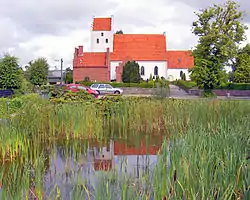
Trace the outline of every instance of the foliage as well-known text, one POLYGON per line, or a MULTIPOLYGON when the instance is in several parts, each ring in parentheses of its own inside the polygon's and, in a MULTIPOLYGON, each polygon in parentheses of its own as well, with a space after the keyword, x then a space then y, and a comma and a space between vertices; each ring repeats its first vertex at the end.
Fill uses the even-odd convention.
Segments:
POLYGON ((137 62, 133 61, 128 61, 123 68, 122 77, 122 81, 125 83, 139 83, 141 79, 139 69, 139 64, 137 62))
POLYGON ((235 66, 233 70, 233 81, 237 83, 250 83, 250 44, 248 44, 239 52, 235 66))
POLYGON ((250 118, 250 101, 190 100, 169 99, 161 100, 150 98, 128 98, 124 100, 113 97, 98 100, 92 103, 79 103, 53 104, 47 100, 33 99, 27 100, 28 94, 22 101, 21 112, 0 125, 0 161, 6 161, 0 165, 0 174, 1 186, 0 199, 64 199, 68 197, 72 199, 223 199, 248 199, 249 189, 248 150, 249 142, 250 118), (86 155, 92 160, 92 156, 88 153, 107 146, 106 141, 114 141, 119 149, 128 151, 130 146, 136 152, 150 152, 149 147, 156 149, 163 143, 161 148, 157 155, 157 160, 155 164, 148 160, 142 160, 143 168, 138 164, 134 167, 124 155, 119 156, 118 166, 109 171, 97 170, 94 174, 92 170, 86 171, 84 166, 86 155), (55 161, 62 160, 59 173, 56 162, 51 162, 52 157, 55 161), (49 178, 45 179, 43 175, 50 171, 49 178), (105 112, 109 113, 108 117, 104 118, 105 112), (9 155, 8 164, 5 158, 9 155), (157 145, 152 141, 157 140, 157 145), (15 156, 17 150, 19 155, 15 156), (86 172, 84 177, 81 175, 86 172))
POLYGON ((90 78, 87 76, 86 76, 83 81, 86 82, 90 82, 90 78))
POLYGON ((250 84, 248 83, 226 83, 217 88, 215 89, 220 89, 235 90, 250 90, 250 84))
POLYGON ((206 98, 215 98, 217 95, 213 92, 215 91, 209 90, 204 90, 203 92, 202 90, 201 97, 206 98))
POLYGON ((205 9, 200 13, 196 13, 198 20, 193 23, 193 33, 199 37, 198 44, 194 50, 193 53, 195 60, 195 66, 190 70, 191 74, 191 79, 196 82, 199 88, 203 88, 205 90, 211 90, 225 82, 226 72, 225 74, 224 67, 230 65, 231 65, 236 56, 241 42, 246 39, 245 34, 245 30, 248 28, 240 22, 243 16, 243 12, 238 11, 240 6, 234 1, 229 0, 223 5, 214 5, 205 9))
POLYGON ((22 69, 20 68, 18 62, 18 58, 8 55, 3 55, 5 56, 1 59, 0 60, 0 88, 9 89, 19 89, 21 86, 22 85, 23 73, 22 69))
POLYGON ((150 76, 149 81, 153 81, 153 77, 151 73, 150 72, 150 76))
POLYGON ((67 84, 73 83, 73 69, 72 71, 69 67, 68 68, 67 67, 65 71, 64 82, 67 84))
POLYGON ((181 77, 183 81, 186 81, 186 75, 187 74, 183 73, 182 77, 181 77))
POLYGON ((36 85, 40 86, 47 83, 48 72, 49 66, 46 59, 44 58, 39 58, 33 62, 30 62, 30 64, 27 69, 28 76, 28 80, 34 85, 36 85))
POLYGON ((165 99, 165 98, 170 96, 170 90, 169 85, 167 81, 158 80, 156 83, 156 87, 153 91, 153 95, 155 98, 164 99, 165 99))
POLYGON ((193 88, 196 87, 196 83, 192 81, 176 80, 178 81, 174 81, 173 84, 176 85, 182 89, 186 91, 188 91, 188 90, 193 88))
POLYGON ((117 30, 115 34, 123 34, 123 31, 122 30, 118 30, 118 32, 117 30))
POLYGON ((76 102, 83 102, 87 100, 92 100, 93 98, 93 96, 85 91, 83 90, 82 90, 78 92, 71 92, 73 91, 58 88, 54 88, 50 93, 50 99, 52 102, 59 103, 76 102))

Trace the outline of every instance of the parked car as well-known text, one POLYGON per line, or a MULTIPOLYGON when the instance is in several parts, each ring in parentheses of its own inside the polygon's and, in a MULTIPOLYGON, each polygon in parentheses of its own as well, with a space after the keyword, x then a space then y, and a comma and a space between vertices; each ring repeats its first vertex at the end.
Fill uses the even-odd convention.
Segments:
POLYGON ((99 93, 97 91, 90 88, 82 85, 80 84, 68 84, 64 87, 66 87, 66 90, 71 90, 73 92, 78 92, 82 90, 84 90, 95 97, 96 98, 98 97, 99 93))
POLYGON ((89 87, 93 90, 95 90, 100 94, 122 94, 123 92, 123 90, 122 89, 113 87, 109 84, 93 84, 89 87))

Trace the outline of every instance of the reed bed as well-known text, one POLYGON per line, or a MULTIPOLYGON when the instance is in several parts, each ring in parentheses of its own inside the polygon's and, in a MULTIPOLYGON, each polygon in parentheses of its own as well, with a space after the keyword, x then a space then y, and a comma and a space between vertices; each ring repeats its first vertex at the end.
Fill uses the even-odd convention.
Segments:
POLYGON ((250 101, 185 100, 142 98, 123 98, 113 101, 99 100, 95 102, 90 102, 55 104, 43 99, 34 96, 22 99, 16 107, 10 112, 3 108, 6 103, 0 100, 1 113, 0 132, 0 199, 26 199, 30 197, 41 199, 188 199, 247 199, 249 195, 249 181, 250 101), (120 175, 115 170, 94 173, 99 181, 83 178, 82 168, 65 166, 68 170, 66 174, 56 174, 56 170, 52 164, 50 155, 58 156, 56 152, 61 152, 60 157, 73 158, 75 163, 80 163, 81 158, 91 146, 89 139, 95 142, 94 146, 101 141, 103 147, 110 140, 140 141, 141 135, 147 138, 147 143, 152 142, 153 138, 166 138, 158 155, 157 164, 153 171, 146 171, 139 178, 131 177, 124 168, 120 175), (60 181, 49 183, 44 179, 52 173, 52 179, 60 181))

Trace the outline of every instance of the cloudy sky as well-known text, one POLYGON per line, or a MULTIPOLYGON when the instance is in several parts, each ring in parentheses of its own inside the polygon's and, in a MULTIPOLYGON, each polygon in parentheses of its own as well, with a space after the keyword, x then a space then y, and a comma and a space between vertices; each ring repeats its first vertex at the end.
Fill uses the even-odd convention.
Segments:
MULTIPOLYGON (((84 45, 84 51, 88 50, 90 46, 90 31, 93 16, 107 16, 114 15, 114 30, 122 29, 124 33, 161 33, 166 32, 167 36, 167 45, 169 49, 191 49, 196 43, 196 39, 191 32, 191 25, 195 18, 194 12, 206 7, 214 3, 223 3, 225 0, 132 0, 38 0, 0 0, 0 53, 2 54, 7 52, 20 58, 20 63, 24 65, 30 61, 40 56, 47 58, 51 66, 60 65, 53 60, 64 58, 64 68, 72 66, 72 62, 74 47, 80 45, 84 45)), ((242 9, 248 11, 249 13, 245 18, 245 23, 250 27, 250 1, 248 0, 236 0, 242 5, 242 9)), ((248 38, 248 42, 250 42, 250 30, 247 31, 248 38)))

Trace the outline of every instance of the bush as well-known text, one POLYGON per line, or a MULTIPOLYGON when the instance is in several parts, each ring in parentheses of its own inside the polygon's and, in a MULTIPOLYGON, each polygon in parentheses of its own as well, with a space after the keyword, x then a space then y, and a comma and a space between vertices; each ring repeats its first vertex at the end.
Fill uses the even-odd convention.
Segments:
POLYGON ((177 80, 172 83, 175 85, 176 85, 182 89, 186 91, 195 87, 196 85, 196 83, 191 81, 177 80))
POLYGON ((224 84, 221 86, 215 89, 221 89, 236 90, 250 90, 250 83, 227 83, 225 84, 224 84))
POLYGON ((157 98, 161 98, 160 99, 169 97, 170 95, 170 91, 169 84, 166 82, 161 81, 156 83, 156 87, 153 92, 153 96, 157 98))
POLYGON ((139 70, 140 68, 138 63, 134 61, 129 61, 124 65, 122 75, 122 81, 126 83, 139 83, 141 78, 139 70))
POLYGON ((92 100, 93 98, 93 96, 85 91, 83 90, 79 92, 74 92, 62 89, 56 88, 54 88, 50 93, 50 100, 53 102, 58 103, 75 102, 83 102, 87 100, 92 100))

